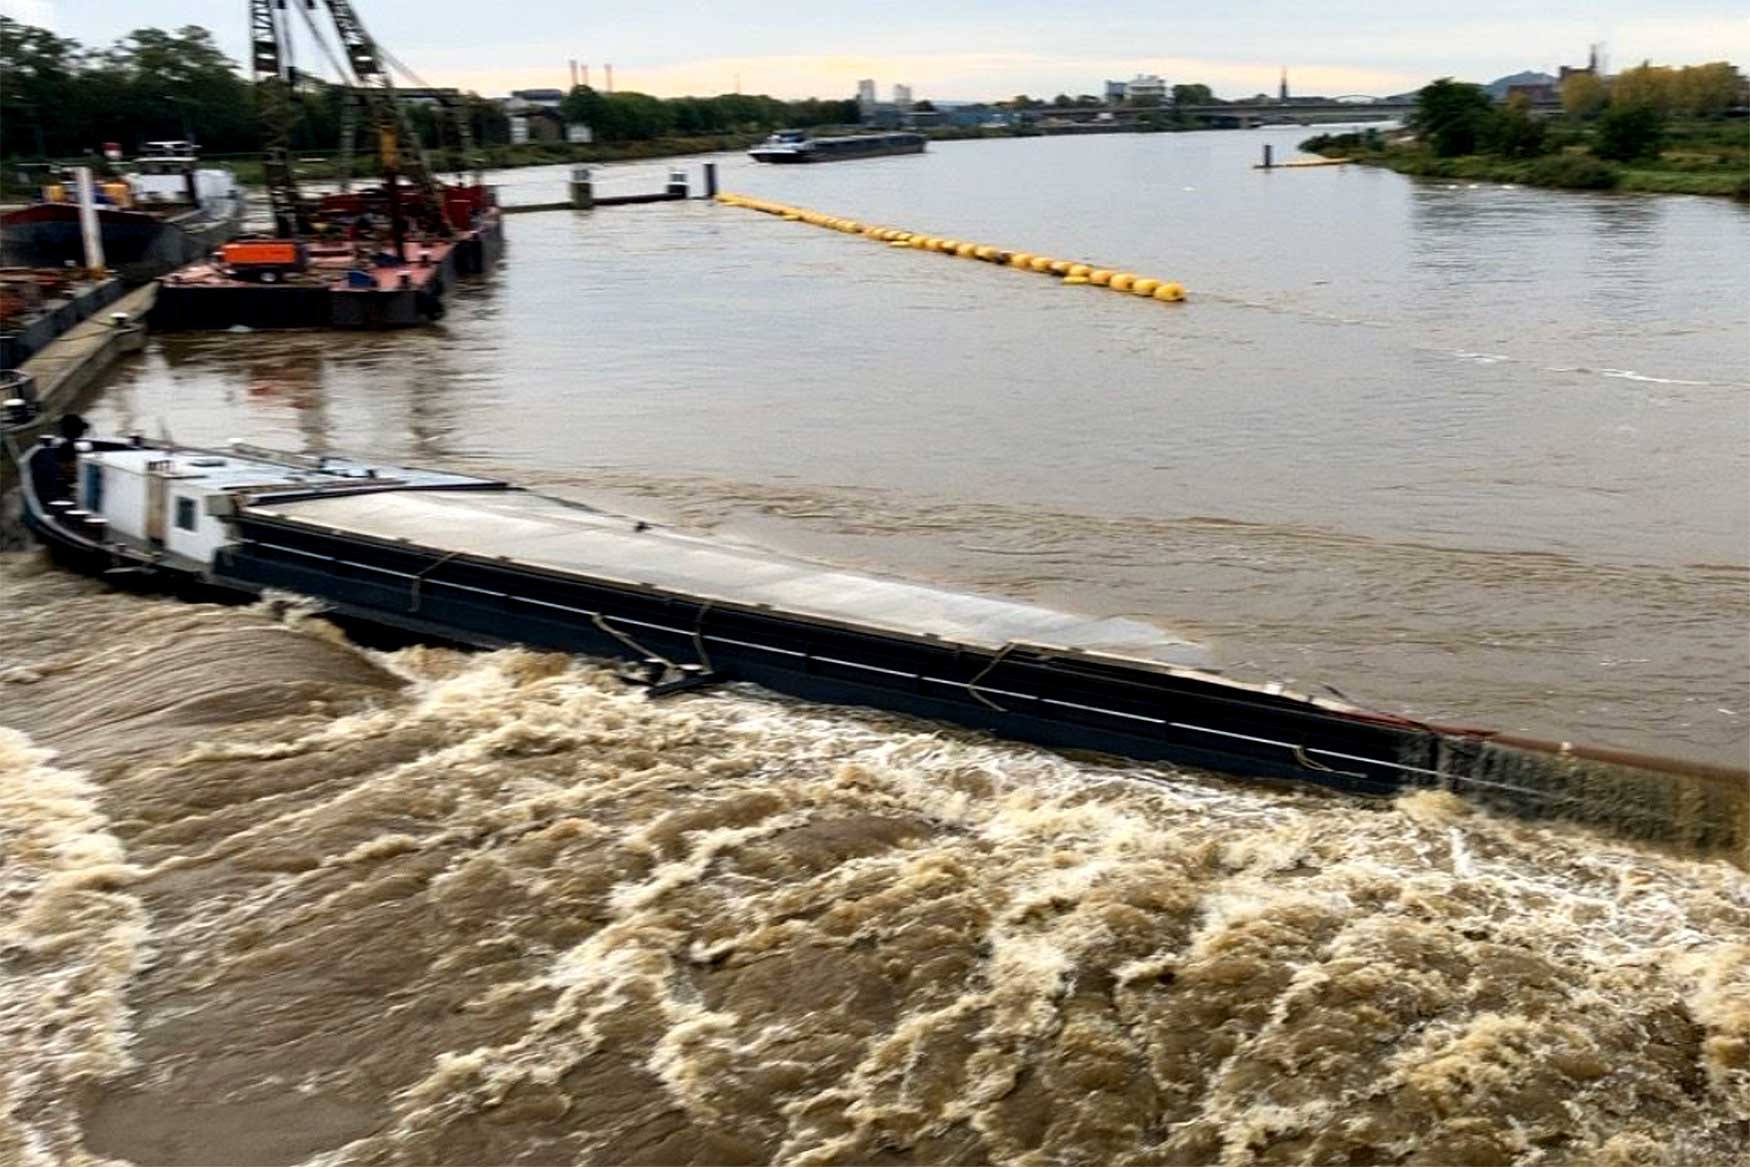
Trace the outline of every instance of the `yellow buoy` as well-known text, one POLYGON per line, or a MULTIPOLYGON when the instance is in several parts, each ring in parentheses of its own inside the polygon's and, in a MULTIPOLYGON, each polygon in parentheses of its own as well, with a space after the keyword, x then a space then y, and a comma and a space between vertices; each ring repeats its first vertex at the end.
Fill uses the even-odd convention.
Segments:
POLYGON ((1051 262, 1050 267, 1050 271, 1054 274, 1062 276, 1067 275, 1074 265, 1071 261, 1063 260, 1056 260, 1051 262))
POLYGON ((1046 257, 1036 256, 1032 260, 1029 266, 1034 272, 1049 272, 1054 261, 1046 257))
POLYGON ((1130 289, 1135 295, 1146 296, 1152 295, 1154 291, 1162 283, 1158 279, 1148 278, 1140 278, 1135 281, 1130 289))
POLYGON ((1021 268, 1027 268, 1034 257, 1031 254, 1023 252, 1016 252, 1011 254, 1008 261, 1010 266, 1021 268))
POLYGON ((1065 274, 1069 277, 1086 277, 1090 276, 1092 270, 1089 265, 1079 263, 1070 265, 1065 274))
POLYGON ((1176 282, 1167 282, 1158 287, 1153 294, 1155 299, 1168 302, 1182 302, 1185 297, 1185 290, 1182 285, 1176 282))
POLYGON ((1118 273, 1110 277, 1108 286, 1115 291, 1128 292, 1137 277, 1132 273, 1118 273))
POLYGON ((891 240, 887 243, 890 247, 901 248, 909 248, 910 244, 903 240, 899 240, 891 240))
POLYGON ((794 212, 787 211, 782 214, 782 218, 787 221, 796 221, 802 217, 794 212))
POLYGON ((1066 275, 1061 282, 1067 285, 1085 285, 1090 283, 1089 278, 1083 275, 1066 275))
POLYGON ((998 259, 999 255, 999 251, 994 245, 981 245, 975 248, 974 253, 975 257, 981 260, 990 261, 994 261, 998 259))
POLYGON ((1089 272, 1089 282, 1096 286, 1108 286, 1115 273, 1108 269, 1095 269, 1089 272))
POLYGON ((957 245, 954 250, 955 255, 962 258, 973 257, 976 253, 977 249, 974 244, 962 242, 957 245))

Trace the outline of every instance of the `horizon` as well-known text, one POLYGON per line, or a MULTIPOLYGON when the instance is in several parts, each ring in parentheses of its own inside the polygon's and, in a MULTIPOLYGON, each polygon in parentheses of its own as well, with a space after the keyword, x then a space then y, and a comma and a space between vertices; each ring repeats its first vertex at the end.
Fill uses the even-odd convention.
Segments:
MULTIPOLYGON (((874 78, 884 101, 895 82, 911 85, 915 99, 965 103, 1102 94, 1104 82, 1154 73, 1172 84, 1205 84, 1223 100, 1275 93, 1283 67, 1293 94, 1391 96, 1445 76, 1482 84, 1525 71, 1555 74, 1561 65, 1584 64, 1589 45, 1601 42, 1612 70, 1644 60, 1673 66, 1750 58, 1750 19, 1709 4, 1681 4, 1650 20, 1629 3, 1557 4, 1526 24, 1516 4, 1485 0, 1458 18, 1429 3, 1394 12, 1386 23, 1367 5, 1344 0, 1313 15, 1284 0, 1268 0, 1245 13, 1165 15, 1137 0, 1123 0, 1101 14, 1098 26, 1041 0, 974 0, 947 12, 904 0, 869 27, 847 31, 796 0, 777 0, 750 20, 663 3, 582 20, 552 0, 531 0, 521 11, 520 27, 548 26, 552 32, 530 41, 520 29, 486 37, 466 19, 475 11, 457 0, 433 0, 428 5, 367 8, 360 12, 373 36, 429 83, 498 98, 516 89, 570 89, 569 60, 577 58, 601 90, 603 64, 612 63, 616 89, 666 97, 762 94, 787 99, 851 97, 861 79, 874 78), (1124 52, 1139 42, 1177 48, 1178 54, 1124 52), (687 55, 686 43, 710 45, 710 55, 687 55), (818 46, 819 52, 794 52, 798 40, 818 46)), ((141 27, 203 26, 239 69, 247 57, 246 8, 239 0, 163 0, 144 24, 126 0, 0 0, 0 13, 98 49, 141 27)), ((299 29, 305 64, 326 63, 304 29, 299 29)))

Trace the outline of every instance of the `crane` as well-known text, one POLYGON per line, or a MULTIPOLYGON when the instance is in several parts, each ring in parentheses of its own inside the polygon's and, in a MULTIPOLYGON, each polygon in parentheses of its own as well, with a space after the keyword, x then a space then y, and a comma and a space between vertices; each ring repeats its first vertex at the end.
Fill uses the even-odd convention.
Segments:
MULTIPOLYGON (((406 177, 423 207, 427 227, 446 238, 455 233, 444 211, 444 193, 428 162, 383 62, 384 55, 367 31, 349 0, 305 0, 300 12, 325 52, 329 49, 310 14, 325 6, 345 59, 332 58, 347 88, 346 100, 361 106, 375 132, 391 204, 398 203, 397 177, 406 177)), ((249 0, 253 72, 266 139, 264 174, 277 232, 293 239, 311 233, 310 205, 302 198, 291 163, 292 105, 298 76, 285 12, 300 0, 249 0)), ((351 140, 343 142, 343 154, 350 156, 351 140)))

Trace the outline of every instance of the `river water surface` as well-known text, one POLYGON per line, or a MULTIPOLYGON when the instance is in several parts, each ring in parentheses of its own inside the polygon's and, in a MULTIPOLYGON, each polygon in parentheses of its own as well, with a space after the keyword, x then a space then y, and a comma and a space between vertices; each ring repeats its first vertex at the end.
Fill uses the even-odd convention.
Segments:
MULTIPOLYGON (((362 649, 291 600, 227 609, 126 595, 11 552, 0 566, 0 1164, 796 1164, 1750 1164, 1750 879, 1731 863, 1652 851, 1574 827, 1503 820, 1439 792, 1371 803, 1046 752, 897 717, 798 704, 739 687, 652 703, 592 663, 548 653, 362 649)), ((103 425, 474 467, 820 557, 1093 611, 1139 615, 1201 636, 1233 672, 1328 684, 1383 706, 1738 763, 1745 755, 1748 401, 1742 317, 1750 215, 1726 203, 1428 185, 1365 170, 1253 173, 1258 134, 940 143, 925 157, 727 174, 725 186, 847 215, 1182 279, 1189 304, 1146 302, 703 204, 513 217, 505 269, 453 298, 443 327, 397 334, 159 336, 94 409, 103 425)), ((562 169, 502 175, 507 202, 559 198, 562 169)))

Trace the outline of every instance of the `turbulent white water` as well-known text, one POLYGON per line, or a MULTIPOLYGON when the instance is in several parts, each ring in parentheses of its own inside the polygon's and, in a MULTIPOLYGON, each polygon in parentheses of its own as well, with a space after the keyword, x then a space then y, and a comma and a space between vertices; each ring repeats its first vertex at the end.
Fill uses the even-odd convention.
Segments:
POLYGON ((277 1163, 693 1162, 880 1163, 1745 1163, 1750 1117, 1750 883, 1736 866, 1653 853, 1579 830, 1492 818, 1440 793, 1378 805, 1051 754, 903 719, 805 706, 741 690, 654 703, 587 662, 530 652, 362 651, 299 612, 211 608, 114 594, 12 555, 0 567, 0 776, 0 1162, 277 1163))

